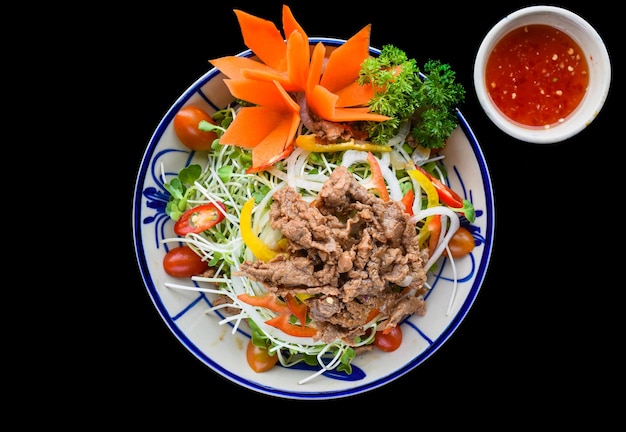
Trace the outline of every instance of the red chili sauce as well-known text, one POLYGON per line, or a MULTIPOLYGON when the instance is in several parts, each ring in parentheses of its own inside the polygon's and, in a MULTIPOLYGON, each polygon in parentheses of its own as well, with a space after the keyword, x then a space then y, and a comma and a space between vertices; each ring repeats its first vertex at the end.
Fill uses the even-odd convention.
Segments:
POLYGON ((487 61, 486 74, 486 83, 488 92, 499 109, 511 119, 524 125, 546 127, 562 121, 578 106, 585 94, 589 80, 589 71, 585 56, 578 44, 568 35, 549 25, 528 25, 514 30, 504 36, 495 46, 487 61))

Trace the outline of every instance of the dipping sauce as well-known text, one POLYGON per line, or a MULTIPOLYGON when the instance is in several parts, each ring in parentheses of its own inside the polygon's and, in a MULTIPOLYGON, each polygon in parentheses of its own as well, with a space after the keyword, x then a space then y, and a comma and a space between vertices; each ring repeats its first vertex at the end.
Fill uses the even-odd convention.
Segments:
POLYGON ((535 24, 518 28, 506 34, 495 46, 487 61, 485 78, 488 92, 496 105, 506 116, 523 125, 548 128, 557 124, 574 111, 584 97, 589 81, 589 68, 584 54, 578 44, 568 35, 549 25, 535 24))

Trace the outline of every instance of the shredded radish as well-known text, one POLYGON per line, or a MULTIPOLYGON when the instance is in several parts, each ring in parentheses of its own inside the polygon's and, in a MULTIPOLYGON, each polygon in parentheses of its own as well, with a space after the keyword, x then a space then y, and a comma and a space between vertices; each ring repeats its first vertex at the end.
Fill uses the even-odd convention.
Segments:
MULTIPOLYGON (((279 165, 261 173, 245 174, 245 167, 234 154, 236 150, 231 146, 220 146, 215 154, 208 158, 208 166, 193 186, 195 193, 187 200, 194 205, 222 202, 226 205, 225 220, 208 232, 164 239, 163 242, 184 242, 206 261, 218 261, 216 273, 210 277, 197 276, 190 279, 196 283, 208 284, 211 288, 168 283, 164 286, 173 289, 200 291, 210 294, 229 296, 230 303, 214 305, 205 312, 210 314, 229 306, 239 311, 222 319, 219 323, 232 325, 232 333, 237 332, 243 322, 251 319, 271 343, 271 351, 276 353, 281 364, 288 367, 300 361, 285 353, 298 353, 317 358, 319 369, 298 383, 303 384, 338 366, 347 350, 354 348, 339 340, 329 344, 309 338, 291 336, 265 322, 278 314, 264 307, 252 306, 238 299, 239 294, 259 296, 267 292, 262 284, 233 274, 244 260, 254 260, 254 256, 242 240, 239 223, 242 205, 253 196, 257 200, 252 215, 252 229, 265 244, 275 246, 283 234, 271 228, 270 209, 274 194, 283 187, 290 186, 297 190, 305 201, 312 202, 337 166, 349 167, 358 182, 366 188, 371 187, 372 171, 365 151, 349 150, 342 153, 311 153, 298 147, 279 165), (220 173, 220 168, 229 164, 233 169, 226 178, 220 173)), ((391 151, 374 158, 380 169, 391 199, 400 202, 409 183, 415 194, 410 222, 418 227, 423 225, 426 218, 435 215, 442 215, 442 229, 434 252, 424 266, 427 271, 441 258, 451 238, 460 226, 460 218, 456 213, 443 205, 422 209, 422 191, 418 182, 407 176, 398 177, 398 173, 415 168, 415 161, 402 146, 409 132, 408 125, 403 125, 397 136, 390 141, 391 151)), ((373 319, 363 327, 372 329, 356 346, 371 344, 376 334, 377 318, 373 319)), ((457 287, 456 267, 451 259, 454 276, 454 286, 446 313, 451 313, 457 287)), ((412 278, 408 276, 398 284, 404 287, 411 285, 412 278)), ((162 168, 162 173, 165 183, 165 172, 162 168)))
MULTIPOLYGON (((446 232, 443 240, 439 242, 437 247, 424 267, 429 270, 435 262, 440 258, 448 242, 460 226, 460 219, 458 215, 447 207, 441 206, 436 206, 422 210, 411 218, 411 221, 415 223, 420 220, 425 219, 426 217, 439 214, 448 216, 450 219, 450 225, 446 232)), ((444 228, 442 228, 442 232, 444 232, 444 228)))
MULTIPOLYGON (((384 153, 381 159, 374 157, 379 163, 380 169, 388 188, 390 197, 393 201, 398 201, 402 199, 402 194, 399 182, 394 172, 390 169, 389 164, 390 157, 388 153, 384 153)), ((341 163, 342 166, 349 167, 358 163, 368 163, 367 158, 367 152, 355 150, 348 150, 345 153, 341 163)), ((369 177, 360 182, 363 186, 369 189, 372 186, 369 177)))
POLYGON ((387 142, 387 145, 391 147, 401 147, 404 142, 405 142, 408 135, 410 131, 410 121, 405 121, 399 126, 398 133, 387 142))

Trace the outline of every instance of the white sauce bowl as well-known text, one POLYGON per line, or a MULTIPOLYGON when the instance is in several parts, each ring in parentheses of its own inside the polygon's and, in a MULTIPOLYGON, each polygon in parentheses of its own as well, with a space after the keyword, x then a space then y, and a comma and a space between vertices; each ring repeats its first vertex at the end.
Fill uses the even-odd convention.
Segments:
POLYGON ((571 11, 556 6, 531 6, 516 11, 503 18, 487 33, 478 50, 474 66, 474 86, 479 101, 486 114, 494 124, 507 134, 522 141, 540 144, 549 144, 563 141, 577 134, 593 121, 603 106, 609 91, 611 79, 611 64, 607 48, 597 31, 585 20, 571 11), (514 121, 503 114, 490 97, 485 79, 485 71, 488 59, 493 49, 503 36, 520 27, 536 24, 550 25, 568 35, 577 43, 584 53, 589 67, 589 84, 586 92, 578 107, 560 123, 547 127, 527 126, 514 121))

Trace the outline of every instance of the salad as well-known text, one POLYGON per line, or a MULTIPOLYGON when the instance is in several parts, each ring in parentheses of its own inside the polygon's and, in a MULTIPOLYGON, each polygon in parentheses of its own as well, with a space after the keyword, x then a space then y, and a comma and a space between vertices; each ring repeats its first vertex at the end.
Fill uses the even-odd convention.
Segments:
POLYGON ((164 269, 172 276, 193 281, 195 285, 167 283, 169 288, 199 290, 215 295, 209 313, 224 313, 220 324, 231 324, 233 333, 246 322, 252 334, 246 352, 247 363, 259 374, 276 366, 309 365, 314 371, 301 384, 329 370, 351 374, 351 361, 359 354, 374 349, 393 352, 402 342, 401 322, 412 314, 426 315, 427 273, 437 267, 438 258, 461 259, 472 251, 475 240, 462 223, 475 221, 474 206, 446 185, 447 174, 440 151, 457 125, 456 108, 464 99, 465 91, 448 65, 431 59, 421 68, 399 48, 387 44, 375 57, 370 53, 368 25, 334 50, 320 42, 311 47, 308 37, 287 6, 283 6, 283 33, 272 22, 235 9, 244 41, 256 57, 227 56, 210 61, 223 74, 234 103, 210 115, 194 105, 183 107, 174 119, 174 129, 182 144, 206 155, 206 164, 190 164, 164 185, 170 195, 166 212, 174 222, 174 236, 163 241, 184 244, 169 250, 164 257, 164 269))

